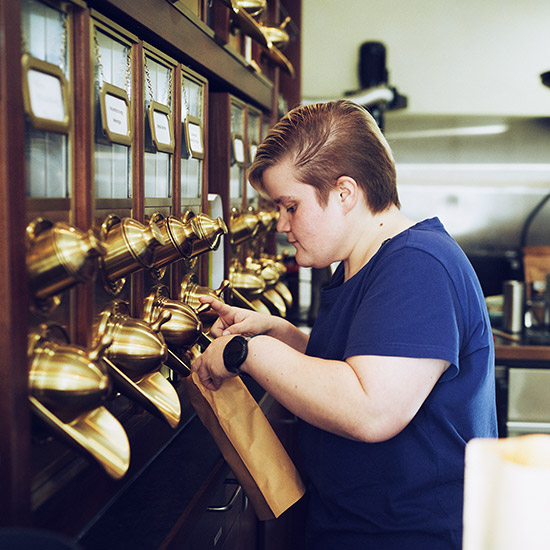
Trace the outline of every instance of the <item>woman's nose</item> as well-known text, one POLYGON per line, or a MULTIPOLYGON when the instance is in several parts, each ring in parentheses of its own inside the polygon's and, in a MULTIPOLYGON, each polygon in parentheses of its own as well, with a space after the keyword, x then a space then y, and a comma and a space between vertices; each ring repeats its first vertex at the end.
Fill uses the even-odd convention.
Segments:
POLYGON ((277 225, 277 231, 281 233, 285 233, 289 231, 290 225, 288 221, 288 217, 282 212, 280 210, 277 225))

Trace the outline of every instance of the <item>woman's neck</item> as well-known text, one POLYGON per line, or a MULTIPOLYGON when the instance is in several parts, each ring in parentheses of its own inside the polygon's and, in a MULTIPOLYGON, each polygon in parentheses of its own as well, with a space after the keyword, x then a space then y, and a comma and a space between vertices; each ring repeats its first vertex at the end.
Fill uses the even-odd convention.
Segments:
POLYGON ((381 213, 373 214, 369 212, 368 217, 362 216, 357 219, 356 224, 360 229, 353 244, 353 248, 347 259, 344 260, 345 280, 347 280, 355 275, 361 268, 367 264, 385 242, 406 230, 415 224, 415 222, 406 217, 396 206, 392 206, 381 213))

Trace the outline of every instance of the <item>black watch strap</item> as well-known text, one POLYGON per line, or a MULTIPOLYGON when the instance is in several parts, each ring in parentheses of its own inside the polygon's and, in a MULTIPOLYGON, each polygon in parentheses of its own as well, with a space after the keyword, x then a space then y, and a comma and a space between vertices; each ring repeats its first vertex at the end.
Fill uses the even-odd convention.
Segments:
POLYGON ((240 368, 246 359, 248 354, 248 342, 253 336, 246 337, 239 335, 235 335, 226 345, 223 352, 224 365, 227 371, 236 374, 240 374, 240 368))

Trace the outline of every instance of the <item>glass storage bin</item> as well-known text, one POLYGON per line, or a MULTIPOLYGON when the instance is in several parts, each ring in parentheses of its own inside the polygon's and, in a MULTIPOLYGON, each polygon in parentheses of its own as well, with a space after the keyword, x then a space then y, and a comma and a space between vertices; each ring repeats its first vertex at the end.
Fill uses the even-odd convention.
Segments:
POLYGON ((144 160, 145 174, 144 189, 146 198, 171 198, 171 183, 172 155, 174 147, 174 138, 172 124, 173 67, 147 51, 144 57, 146 112, 146 146, 144 160))
MULTIPOLYGON (((248 109, 248 131, 247 136, 249 165, 253 162, 256 152, 256 150, 261 141, 261 113, 257 111, 249 106, 248 109)), ((247 177, 246 180, 246 191, 247 201, 249 205, 252 203, 257 201, 257 192, 250 184, 247 177)))
POLYGON ((95 61, 94 67, 95 87, 95 105, 96 109, 95 124, 94 165, 95 196, 99 198, 132 198, 131 152, 132 112, 130 105, 132 82, 132 70, 131 45, 121 37, 110 33, 107 28, 95 24, 93 30, 95 61), (124 126, 119 135, 114 135, 109 132, 109 122, 104 115, 110 101, 117 101, 116 107, 124 126), (105 94, 106 89, 109 93, 105 94))
MULTIPOLYGON (((32 198, 67 198, 70 194, 69 171, 69 131, 53 131, 36 127, 30 119, 26 126, 26 195, 32 198)), ((21 13, 22 33, 22 52, 33 59, 45 62, 60 70, 66 81, 70 82, 68 58, 68 14, 45 3, 34 0, 23 0, 21 13)), ((70 113, 70 103, 64 102, 64 109, 70 113)))
POLYGON ((181 194, 183 203, 188 199, 198 199, 201 195, 203 167, 205 147, 204 140, 204 90, 205 84, 184 70, 182 76, 182 110, 181 114, 182 128, 182 138, 181 181, 181 194))
POLYGON ((244 172, 246 161, 246 154, 244 137, 245 133, 244 115, 245 111, 245 105, 233 97, 231 103, 231 115, 230 122, 231 142, 232 148, 231 155, 230 178, 229 195, 231 200, 242 199, 243 195, 243 190, 244 172))

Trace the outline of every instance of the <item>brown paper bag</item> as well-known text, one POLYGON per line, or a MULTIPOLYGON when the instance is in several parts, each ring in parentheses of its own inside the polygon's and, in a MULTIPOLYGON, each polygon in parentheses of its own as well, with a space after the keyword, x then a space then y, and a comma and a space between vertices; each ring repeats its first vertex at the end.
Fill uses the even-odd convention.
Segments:
POLYGON ((226 379, 217 391, 211 391, 201 384, 195 372, 183 381, 189 397, 199 417, 214 439, 252 504, 259 519, 264 520, 276 518, 301 498, 306 490, 294 465, 262 411, 240 378, 226 379))

